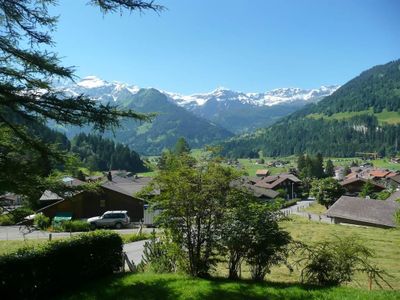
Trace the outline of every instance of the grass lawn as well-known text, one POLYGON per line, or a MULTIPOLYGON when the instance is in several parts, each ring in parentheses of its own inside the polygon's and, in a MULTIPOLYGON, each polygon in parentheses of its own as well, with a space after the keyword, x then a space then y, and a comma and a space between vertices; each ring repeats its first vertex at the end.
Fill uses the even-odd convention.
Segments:
POLYGON ((313 204, 308 207, 307 207, 301 210, 303 211, 316 214, 322 214, 326 212, 328 210, 322 205, 317 203, 313 203, 313 204))
POLYGON ((400 293, 393 291, 377 291, 369 292, 346 287, 326 288, 311 287, 297 284, 273 283, 272 282, 256 283, 248 281, 243 281, 235 282, 222 279, 197 279, 175 274, 161 274, 141 273, 143 274, 123 275, 115 276, 94 282, 85 286, 81 290, 71 291, 59 299, 67 299, 71 300, 76 299, 113 299, 135 299, 139 300, 144 299, 148 300, 153 299, 166 299, 177 300, 181 299, 202 300, 221 300, 226 299, 230 300, 241 299, 251 300, 262 299, 345 299, 353 300, 358 299, 380 299, 384 300, 395 299, 399 299, 400 293))
MULTIPOLYGON (((395 290, 400 290, 400 229, 385 229, 329 224, 309 221, 305 218, 297 216, 293 216, 291 221, 285 221, 281 224, 283 228, 289 231, 294 240, 310 243, 316 242, 336 236, 340 237, 353 236, 360 239, 375 252, 374 263, 393 277, 387 279, 395 290)), ((292 274, 288 272, 286 267, 281 266, 273 269, 268 279, 273 281, 286 282, 294 282, 299 280, 300 270, 295 270, 292 274)), ((366 275, 361 274, 357 274, 354 281, 349 284, 352 287, 367 289, 367 280, 366 275)), ((375 284, 372 288, 378 288, 375 284)))
MULTIPOLYGON (((336 236, 340 237, 351 236, 359 238, 369 247, 374 251, 376 256, 372 261, 378 266, 394 277, 386 278, 393 288, 400 291, 400 229, 382 229, 330 224, 315 222, 299 216, 292 216, 292 220, 282 222, 281 227, 288 231, 294 240, 310 244, 327 239, 332 239, 336 236)), ((297 284, 300 280, 300 270, 295 268, 292 274, 286 266, 277 266, 272 268, 271 273, 266 275, 266 279, 272 282, 297 284)), ((368 283, 366 275, 362 274, 356 274, 354 281, 347 284, 351 287, 366 290, 368 289, 368 283)), ((226 264, 219 264, 213 276, 226 277, 228 273, 226 264)), ((247 265, 242 265, 242 278, 249 279, 250 273, 247 265)), ((293 262, 298 257, 292 256, 289 261, 293 262)), ((374 283, 373 289, 380 289, 374 283)), ((390 290, 389 286, 383 285, 385 289, 390 290)))

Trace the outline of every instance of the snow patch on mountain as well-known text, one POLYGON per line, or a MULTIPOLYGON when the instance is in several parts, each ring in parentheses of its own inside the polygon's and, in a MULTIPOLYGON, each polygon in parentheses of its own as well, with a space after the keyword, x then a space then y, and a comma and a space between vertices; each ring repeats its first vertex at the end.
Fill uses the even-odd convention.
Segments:
POLYGON ((223 88, 219 88, 210 93, 202 94, 194 94, 189 96, 178 94, 165 92, 169 97, 179 105, 185 107, 201 106, 206 104, 209 101, 235 101, 256 106, 271 106, 281 104, 286 104, 296 102, 315 102, 325 97, 330 95, 340 87, 336 85, 330 86, 322 86, 316 89, 306 90, 298 88, 282 88, 276 89, 263 93, 248 93, 238 92, 223 88))
MULTIPOLYGON (((228 103, 233 102, 239 102, 243 104, 248 104, 254 106, 271 106, 283 104, 316 102, 325 97, 330 95, 340 87, 337 85, 323 86, 316 89, 284 88, 275 89, 262 93, 247 93, 235 91, 222 87, 220 87, 209 93, 188 95, 184 95, 165 91, 161 91, 173 102, 180 106, 184 107, 190 110, 196 107, 204 105, 210 101, 224 102, 228 103)), ((73 95, 85 94, 96 100, 104 101, 108 102, 113 101, 118 101, 120 96, 134 95, 141 89, 137 86, 115 81, 111 82, 106 81, 94 76, 87 76, 77 83, 61 87, 64 91, 73 95)))

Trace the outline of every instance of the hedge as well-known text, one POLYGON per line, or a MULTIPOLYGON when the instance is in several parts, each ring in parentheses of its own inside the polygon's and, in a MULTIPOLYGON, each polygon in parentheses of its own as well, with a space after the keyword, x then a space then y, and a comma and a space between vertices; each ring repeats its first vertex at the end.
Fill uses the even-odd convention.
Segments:
POLYGON ((107 231, 97 231, 95 232, 85 233, 69 239, 55 241, 47 243, 43 246, 35 248, 25 248, 13 253, 2 256, 0 256, 0 294, 2 299, 33 299, 54 297, 56 293, 68 290, 90 280, 106 276, 120 270, 122 263, 122 239, 118 234, 107 231))

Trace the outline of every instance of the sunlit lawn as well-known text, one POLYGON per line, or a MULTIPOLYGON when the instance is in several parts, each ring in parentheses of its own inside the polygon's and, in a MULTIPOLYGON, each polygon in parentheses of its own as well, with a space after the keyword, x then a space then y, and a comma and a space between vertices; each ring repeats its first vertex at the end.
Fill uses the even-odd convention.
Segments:
MULTIPOLYGON (((298 216, 293 216, 291 221, 285 221, 281 223, 281 227, 289 231, 294 240, 310 244, 327 239, 332 239, 336 236, 338 237, 353 236, 360 239, 369 247, 374 251, 376 256, 373 260, 374 263, 393 277, 387 279, 394 289, 400 290, 400 229, 383 229, 368 227, 361 227, 342 225, 329 224, 309 221, 305 218, 298 216)), ((273 267, 271 274, 267 275, 267 279, 276 282, 298 282, 300 278, 300 270, 296 269, 291 274, 286 266, 273 267)), ((349 284, 349 286, 365 289, 369 288, 366 275, 362 274, 357 274, 354 281, 349 284)), ((226 267, 219 266, 217 272, 219 276, 226 276, 227 272, 226 267)), ((250 274, 245 265, 242 271, 243 278, 250 278, 250 274)), ((297 257, 291 257, 292 261, 297 257)), ((378 288, 376 285, 372 288, 378 288)))

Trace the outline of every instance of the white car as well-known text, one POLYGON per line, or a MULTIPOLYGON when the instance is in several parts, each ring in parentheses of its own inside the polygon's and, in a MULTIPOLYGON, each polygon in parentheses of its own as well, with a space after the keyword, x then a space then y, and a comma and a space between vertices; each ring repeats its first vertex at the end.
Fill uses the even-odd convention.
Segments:
POLYGON ((113 227, 119 229, 128 226, 130 222, 130 218, 128 215, 126 210, 122 211, 109 211, 105 212, 102 216, 98 216, 87 219, 87 221, 91 226, 92 228, 103 227, 113 227))

